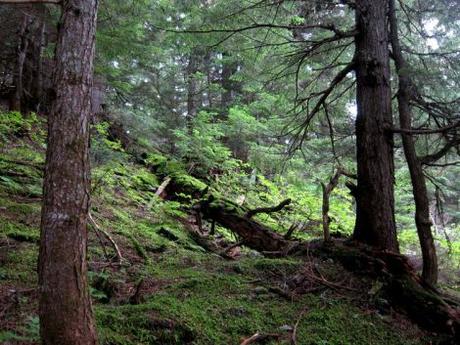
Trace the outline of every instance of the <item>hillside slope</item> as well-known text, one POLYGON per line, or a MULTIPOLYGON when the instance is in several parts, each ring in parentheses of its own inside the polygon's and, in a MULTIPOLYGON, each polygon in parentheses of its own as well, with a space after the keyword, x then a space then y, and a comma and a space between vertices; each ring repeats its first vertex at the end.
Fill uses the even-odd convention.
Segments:
MULTIPOLYGON (((209 252, 194 239, 189 230, 195 226, 187 213, 191 195, 183 195, 180 202, 163 200, 155 194, 163 179, 138 163, 120 147, 120 143, 109 140, 104 126, 95 127, 92 145, 93 153, 92 217, 95 222, 90 224, 89 258, 91 289, 101 342, 107 345, 156 344, 239 344, 258 332, 267 336, 267 343, 278 344, 354 345, 381 344, 428 344, 431 338, 389 307, 385 301, 378 298, 379 283, 364 281, 344 271, 342 267, 330 260, 270 259, 248 249, 236 248, 230 260, 209 252), (118 258, 110 239, 117 243, 122 259, 118 258)), ((38 344, 37 291, 37 263, 40 215, 40 199, 45 147, 44 121, 34 116, 23 119, 17 112, 0 116, 0 344, 38 344)), ((232 235, 219 228, 214 243, 230 240, 232 235)), ((184 175, 192 183, 201 183, 184 175)))

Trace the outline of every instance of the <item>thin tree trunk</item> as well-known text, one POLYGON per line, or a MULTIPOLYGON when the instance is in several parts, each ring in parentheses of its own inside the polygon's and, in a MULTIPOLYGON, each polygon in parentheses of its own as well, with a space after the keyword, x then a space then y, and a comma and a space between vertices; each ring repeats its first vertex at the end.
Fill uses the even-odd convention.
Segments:
POLYGON ((221 107, 223 112, 227 113, 229 107, 233 101, 234 95, 234 90, 235 84, 231 79, 233 75, 237 72, 237 63, 232 61, 228 61, 232 57, 227 53, 223 53, 223 57, 221 79, 222 92, 221 97, 221 107))
POLYGON ((23 82, 23 74, 26 57, 28 46, 29 41, 27 37, 27 33, 31 20, 28 14, 23 14, 23 20, 18 38, 19 40, 17 51, 17 66, 15 78, 15 90, 14 99, 12 103, 12 110, 21 111, 24 91, 23 82))
POLYGON ((36 104, 35 104, 37 113, 40 109, 40 107, 43 102, 43 59, 42 57, 45 46, 45 40, 46 26, 43 20, 40 24, 37 48, 37 53, 38 55, 36 59, 36 74, 34 80, 34 85, 33 87, 35 91, 34 95, 36 99, 36 104))
POLYGON ((209 51, 205 54, 204 59, 204 66, 206 74, 206 79, 207 89, 206 93, 207 95, 206 99, 208 104, 206 105, 210 108, 214 107, 213 106, 213 100, 212 83, 213 79, 212 75, 213 71, 212 60, 212 53, 209 51))
POLYGON ((394 213, 394 181, 393 140, 392 135, 385 132, 385 128, 392 125, 390 77, 387 23, 388 0, 356 0, 356 20, 359 33, 355 38, 356 50, 357 102, 358 112, 356 122, 358 183, 356 192, 357 208, 357 216, 354 233, 354 239, 379 248, 399 252, 397 240, 394 213))
MULTIPOLYGON (((414 141, 411 134, 407 133, 401 133, 404 151, 410 173, 416 210, 415 220, 423 258, 423 268, 422 277, 425 282, 433 285, 437 283, 438 273, 437 257, 431 227, 428 193, 421 163, 416 153, 414 141)), ((412 114, 410 106, 410 102, 412 85, 410 77, 407 74, 405 60, 401 50, 398 34, 398 28, 394 0, 390 0, 390 14, 391 42, 395 64, 398 76, 399 84, 399 89, 397 95, 399 114, 400 127, 403 129, 412 129, 412 114)))
POLYGON ((41 230, 39 269, 40 298, 39 302, 40 322, 40 332, 43 345, 97 345, 97 338, 87 280, 87 224, 89 204, 90 171, 88 150, 89 144, 89 126, 91 103, 92 74, 95 45, 95 32, 98 0, 65 0, 62 4, 62 14, 55 56, 55 73, 53 77, 54 98, 51 112, 48 119, 48 143, 45 172, 41 230))
POLYGON ((192 130, 192 122, 195 117, 197 113, 198 103, 198 87, 196 78, 196 74, 199 69, 199 61, 198 52, 195 48, 190 54, 186 72, 187 84, 187 126, 189 130, 192 130))
POLYGON ((329 224, 330 226, 329 208, 330 210, 330 196, 332 192, 337 186, 339 182, 339 179, 343 172, 342 168, 338 168, 334 175, 330 179, 327 185, 321 182, 323 196, 322 203, 322 219, 324 242, 330 242, 331 240, 330 229, 329 224))

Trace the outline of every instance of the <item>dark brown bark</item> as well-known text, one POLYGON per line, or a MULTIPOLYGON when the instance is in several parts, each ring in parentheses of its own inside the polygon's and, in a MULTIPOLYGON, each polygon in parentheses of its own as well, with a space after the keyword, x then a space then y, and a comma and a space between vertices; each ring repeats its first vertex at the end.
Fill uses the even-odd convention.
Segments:
MULTIPOLYGON (((437 257, 431 227, 428 193, 421 162, 417 155, 413 138, 410 133, 401 133, 404 151, 410 173, 416 210, 415 215, 415 220, 423 258, 423 268, 422 277, 425 282, 433 285, 437 283, 438 273, 437 257)), ((407 73, 407 66, 399 42, 397 21, 394 0, 390 0, 390 14, 391 42, 395 64, 399 82, 399 89, 397 95, 400 126, 402 130, 412 129, 412 113, 410 105, 412 83, 410 78, 407 73)))
POLYGON ((36 10, 36 14, 32 22, 30 35, 28 37, 29 45, 24 72, 24 84, 26 92, 23 103, 23 111, 26 112, 30 110, 37 111, 40 103, 42 102, 43 77, 42 64, 42 57, 44 45, 45 29, 44 17, 45 15, 43 7, 38 6, 36 7, 42 7, 36 10))
POLYGON ((55 56, 55 73, 53 77, 54 99, 51 112, 48 119, 48 143, 45 172, 41 230, 39 266, 40 306, 40 332, 43 345, 97 345, 97 338, 87 280, 87 260, 86 256, 90 177, 89 160, 89 125, 91 104, 91 97, 97 4, 98 0, 67 0, 62 3, 62 14, 55 56))
POLYGON ((356 20, 359 33, 355 38, 356 50, 357 106, 358 110, 356 123, 358 184, 356 192, 357 210, 357 215, 354 233, 354 239, 379 248, 399 252, 397 240, 394 213, 394 184, 393 138, 391 133, 386 133, 385 128, 392 127, 391 96, 387 22, 388 0, 357 0, 356 5, 356 20))
POLYGON ((283 236, 272 231, 267 227, 258 222, 247 217, 248 210, 228 200, 222 199, 216 200, 212 195, 208 200, 202 201, 198 208, 202 213, 204 218, 216 222, 225 227, 233 231, 244 240, 244 244, 253 249, 263 252, 284 252, 288 250, 293 241, 286 240, 283 236))

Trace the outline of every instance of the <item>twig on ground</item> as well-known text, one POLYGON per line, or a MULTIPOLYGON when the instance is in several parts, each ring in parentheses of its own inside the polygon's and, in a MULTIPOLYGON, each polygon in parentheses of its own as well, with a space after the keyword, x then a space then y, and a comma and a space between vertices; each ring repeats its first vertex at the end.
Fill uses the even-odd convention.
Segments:
MULTIPOLYGON (((110 235, 110 234, 98 226, 97 224, 90 213, 88 215, 88 219, 94 228, 97 234, 97 232, 99 232, 103 234, 109 241, 112 245, 116 253, 117 258, 119 263, 123 263, 124 259, 117 244, 114 240, 110 235)), ((104 248, 104 252, 105 252, 105 248, 103 247, 104 248)))
POLYGON ((275 339, 275 340, 280 338, 280 335, 278 334, 261 334, 257 332, 252 336, 248 338, 243 340, 244 341, 239 344, 242 345, 247 345, 259 342, 264 341, 271 339, 275 339))
POLYGON ((296 341, 297 336, 297 332, 299 324, 301 320, 308 310, 306 307, 301 311, 301 312, 294 326, 291 337, 291 345, 297 345, 297 339, 296 341))

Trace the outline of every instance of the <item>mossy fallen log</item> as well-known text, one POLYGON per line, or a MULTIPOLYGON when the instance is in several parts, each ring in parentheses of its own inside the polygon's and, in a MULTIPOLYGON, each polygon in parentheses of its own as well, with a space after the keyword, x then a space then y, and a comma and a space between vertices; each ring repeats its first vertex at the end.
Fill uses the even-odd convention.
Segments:
POLYGON ((288 240, 284 239, 284 236, 273 231, 269 228, 250 217, 250 211, 237 204, 222 198, 216 198, 212 195, 209 195, 208 198, 201 201, 198 206, 199 210, 205 219, 217 222, 222 226, 236 233, 244 242, 246 246, 261 252, 282 253, 289 254, 289 250, 297 246, 298 242, 288 240))

